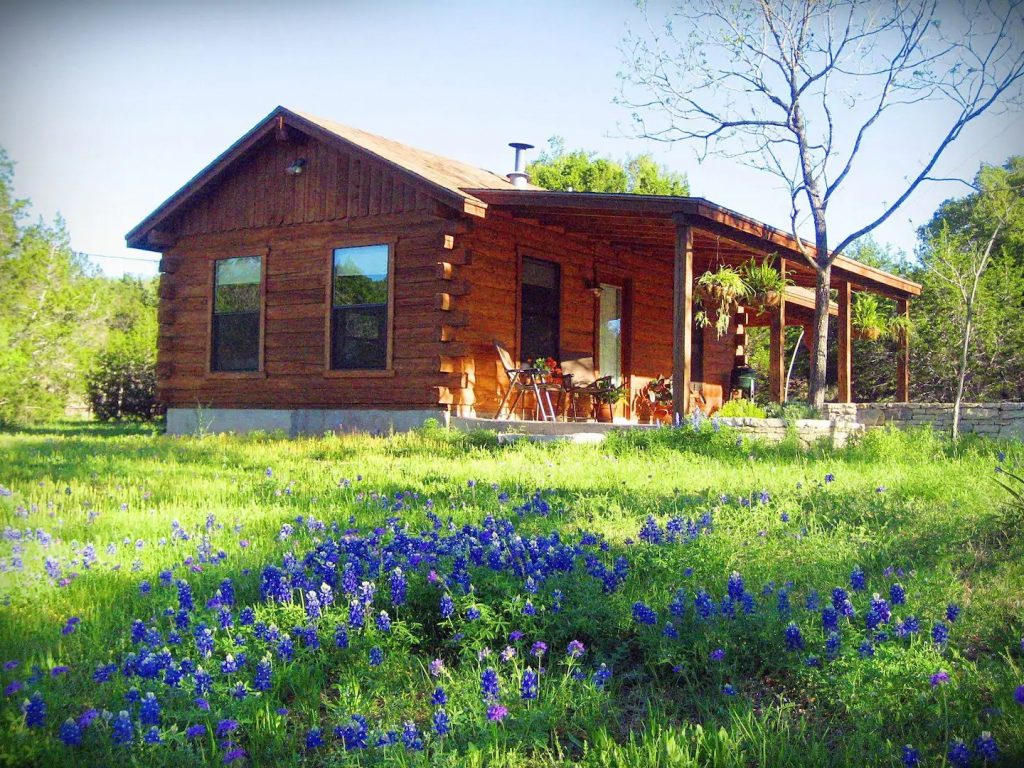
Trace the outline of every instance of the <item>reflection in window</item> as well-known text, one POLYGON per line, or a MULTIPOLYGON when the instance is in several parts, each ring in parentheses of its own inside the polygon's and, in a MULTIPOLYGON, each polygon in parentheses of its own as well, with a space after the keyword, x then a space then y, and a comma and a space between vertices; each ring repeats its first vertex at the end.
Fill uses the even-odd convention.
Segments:
POLYGON ((599 343, 599 367, 601 376, 611 376, 616 384, 622 384, 622 287, 602 283, 599 304, 599 325, 598 329, 599 343))
POLYGON ((335 249, 333 259, 331 326, 331 368, 341 370, 383 369, 387 367, 387 334, 389 247, 383 244, 335 249))
POLYGON ((211 367, 212 371, 254 371, 259 369, 260 317, 260 296, 262 260, 258 255, 215 260, 214 303, 213 309, 211 367))

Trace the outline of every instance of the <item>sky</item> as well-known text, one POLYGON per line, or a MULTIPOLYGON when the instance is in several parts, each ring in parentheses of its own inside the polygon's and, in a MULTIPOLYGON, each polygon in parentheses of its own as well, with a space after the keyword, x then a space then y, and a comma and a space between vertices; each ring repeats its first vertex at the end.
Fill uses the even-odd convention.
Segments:
MULTIPOLYGON (((687 174, 693 194, 782 228, 788 228, 788 199, 777 180, 723 158, 698 161, 690 146, 647 143, 631 137, 630 111, 616 103, 624 61, 621 44, 628 30, 644 26, 639 10, 628 0, 490 2, 486 0, 285 2, 209 0, 16 2, 0 0, 0 144, 16 164, 15 193, 32 201, 34 214, 51 221, 58 213, 65 219, 74 250, 105 257, 93 259, 107 274, 156 274, 155 254, 125 248, 123 235, 278 104, 321 116, 502 173, 512 170, 511 140, 545 147, 550 136, 562 136, 568 146, 617 157, 648 152, 672 170, 687 174)), ((921 159, 937 114, 905 111, 879 135, 829 215, 833 241, 863 225, 921 159)), ((982 162, 1001 164, 1013 153, 1024 153, 1024 112, 991 115, 964 133, 937 170, 937 175, 971 178, 982 162)), ((912 253, 916 227, 928 220, 941 201, 970 191, 961 184, 947 183, 925 186, 876 233, 876 240, 912 253)))

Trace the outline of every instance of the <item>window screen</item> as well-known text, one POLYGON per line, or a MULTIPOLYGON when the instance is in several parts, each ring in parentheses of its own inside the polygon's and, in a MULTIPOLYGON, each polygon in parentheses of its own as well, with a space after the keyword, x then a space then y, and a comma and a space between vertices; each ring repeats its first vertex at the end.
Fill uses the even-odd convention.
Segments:
POLYGON ((215 264, 214 303, 213 309, 211 369, 215 371, 254 371, 259 369, 260 319, 260 296, 262 260, 258 255, 217 260, 215 264))
POLYGON ((383 369, 387 367, 389 246, 383 244, 335 249, 333 259, 331 326, 331 368, 339 370, 383 369))
POLYGON ((559 359, 560 299, 560 269, 558 264, 531 258, 524 258, 522 264, 520 357, 522 362, 540 357, 559 359))

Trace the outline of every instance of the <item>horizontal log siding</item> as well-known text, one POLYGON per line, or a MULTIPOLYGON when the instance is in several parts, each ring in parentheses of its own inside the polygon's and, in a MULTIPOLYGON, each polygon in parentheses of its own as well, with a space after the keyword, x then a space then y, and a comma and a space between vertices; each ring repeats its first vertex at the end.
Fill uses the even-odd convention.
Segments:
MULTIPOLYGON (((466 355, 474 361, 473 402, 477 414, 492 417, 508 382, 493 348, 492 339, 501 340, 517 356, 518 256, 532 256, 560 263, 562 276, 561 323, 560 345, 563 358, 572 354, 595 356, 595 299, 586 287, 596 272, 600 279, 612 282, 632 281, 631 332, 627 348, 626 370, 634 394, 654 376, 671 374, 672 350, 672 263, 665 259, 593 244, 587 239, 490 211, 486 220, 478 223, 460 240, 472 254, 471 264, 454 269, 472 287, 468 300, 457 303, 457 308, 467 310, 467 327, 456 329, 456 337, 466 345, 466 355)), ((731 337, 716 339, 713 332, 705 335, 705 379, 715 381, 728 380, 733 351, 731 337)))
POLYGON ((443 313, 434 309, 434 297, 442 282, 436 277, 436 263, 444 257, 443 240, 451 226, 440 218, 419 213, 365 218, 328 224, 315 223, 214 234, 185 236, 164 256, 175 272, 162 275, 161 282, 170 298, 162 299, 158 344, 158 385, 160 400, 173 407, 327 408, 364 407, 395 409, 437 407, 439 387, 464 387, 465 374, 441 372, 441 359, 447 347, 439 340, 443 313), (393 337, 393 376, 337 377, 325 375, 326 358, 327 282, 334 247, 395 240, 395 279, 393 337), (211 260, 251 253, 267 253, 263 375, 241 377, 208 373, 211 260))

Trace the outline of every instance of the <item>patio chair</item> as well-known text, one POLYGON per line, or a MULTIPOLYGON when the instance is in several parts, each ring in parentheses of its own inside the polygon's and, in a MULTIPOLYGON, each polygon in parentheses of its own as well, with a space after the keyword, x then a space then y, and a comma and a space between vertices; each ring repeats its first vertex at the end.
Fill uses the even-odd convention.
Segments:
POLYGON ((550 398, 551 385, 544 380, 544 372, 536 368, 520 367, 515 364, 510 354, 501 342, 494 340, 493 344, 510 383, 498 405, 497 416, 499 420, 511 393, 516 393, 508 407, 508 415, 512 414, 522 399, 524 393, 533 393, 535 400, 535 416, 544 421, 555 421, 555 410, 550 398))

